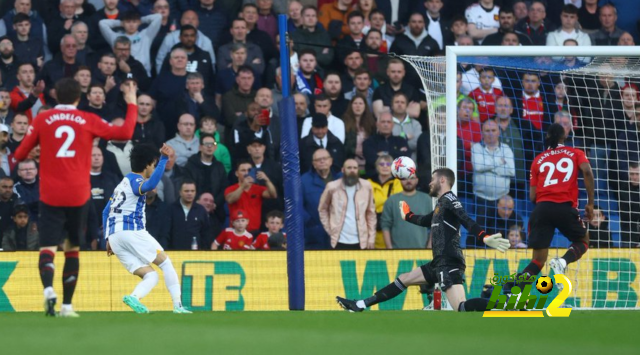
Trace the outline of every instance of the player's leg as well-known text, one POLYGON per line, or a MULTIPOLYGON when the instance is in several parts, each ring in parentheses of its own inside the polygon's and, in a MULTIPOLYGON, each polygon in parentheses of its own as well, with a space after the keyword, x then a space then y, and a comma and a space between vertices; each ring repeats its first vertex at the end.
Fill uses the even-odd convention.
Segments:
POLYGON ((142 279, 130 294, 123 297, 123 302, 132 309, 135 313, 149 313, 147 307, 142 304, 140 300, 144 297, 157 285, 159 277, 157 272, 149 265, 149 261, 141 258, 133 251, 136 246, 136 232, 132 231, 121 231, 113 234, 109 237, 109 244, 114 254, 125 268, 131 273, 142 279))
MULTIPOLYGON (((578 260, 587 252, 589 244, 589 235, 583 221, 581 219, 577 210, 567 204, 560 207, 563 208, 562 214, 558 213, 558 228, 561 233, 572 242, 565 254, 560 258, 553 258, 549 263, 555 274, 564 274, 566 270, 567 265, 578 260)), ((563 286, 559 284, 557 289, 562 290, 563 286)))
POLYGON ((157 254, 157 258, 152 262, 162 269, 166 287, 171 296, 174 307, 174 313, 192 313, 192 312, 183 307, 181 300, 181 287, 179 282, 179 278, 170 258, 162 251, 157 254))
POLYGON ((533 250, 532 260, 525 268, 522 272, 530 276, 537 276, 543 268, 548 256, 548 250, 555 232, 554 214, 557 213, 555 203, 542 202, 537 204, 531 215, 529 223, 529 245, 533 250))
POLYGON ((379 303, 392 299, 402 293, 408 286, 428 283, 435 284, 435 274, 430 266, 430 262, 407 273, 401 275, 391 283, 381 289, 372 296, 362 300, 349 300, 338 296, 336 299, 339 305, 344 309, 353 312, 360 312, 367 308, 379 303))
POLYGON ((45 315, 52 316, 56 316, 55 307, 57 300, 57 296, 53 288, 53 281, 55 270, 54 260, 55 254, 62 239, 62 233, 65 221, 65 215, 61 209, 53 206, 50 206, 40 202, 39 209, 40 218, 38 222, 40 242, 40 250, 38 266, 41 280, 43 286, 45 315))
POLYGON ((68 237, 64 243, 65 261, 62 280, 63 282, 63 303, 61 307, 60 316, 67 317, 77 317, 78 315, 73 311, 72 304, 72 300, 78 280, 80 263, 79 262, 79 253, 81 241, 86 229, 86 224, 88 216, 89 202, 84 205, 79 207, 63 207, 66 218, 65 228, 68 233, 68 237))
POLYGON ((462 312, 485 311, 489 300, 481 298, 474 298, 467 300, 466 299, 464 287, 464 267, 457 267, 448 266, 436 268, 436 276, 452 308, 453 309, 462 312))

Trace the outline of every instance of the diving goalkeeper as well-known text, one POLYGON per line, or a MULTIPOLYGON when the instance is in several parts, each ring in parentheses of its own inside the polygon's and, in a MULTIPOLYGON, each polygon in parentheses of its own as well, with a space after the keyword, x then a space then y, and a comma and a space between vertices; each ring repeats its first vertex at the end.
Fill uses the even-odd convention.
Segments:
POLYGON ((454 172, 446 167, 434 171, 429 186, 429 195, 438 199, 434 212, 424 216, 415 215, 410 211, 410 207, 404 201, 400 202, 401 215, 406 221, 418 225, 431 228, 433 260, 407 273, 400 275, 395 281, 381 289, 372 296, 362 300, 350 300, 340 297, 335 298, 339 305, 346 310, 353 312, 361 312, 366 308, 393 298, 400 294, 409 286, 414 285, 425 284, 432 286, 439 282, 452 307, 460 311, 485 311, 488 303, 487 299, 477 298, 466 300, 463 286, 466 264, 460 246, 460 224, 464 226, 468 232, 483 238, 486 245, 504 252, 509 248, 510 244, 500 233, 488 236, 474 220, 469 217, 456 196, 451 190, 455 180, 454 172))

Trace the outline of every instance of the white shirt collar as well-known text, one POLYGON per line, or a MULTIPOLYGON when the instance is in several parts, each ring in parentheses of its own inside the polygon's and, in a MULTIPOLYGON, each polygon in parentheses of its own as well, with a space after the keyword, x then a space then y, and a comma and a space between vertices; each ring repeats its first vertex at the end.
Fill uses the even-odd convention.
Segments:
POLYGON ((72 105, 59 104, 55 106, 55 109, 64 110, 76 110, 77 108, 76 106, 72 105))
POLYGON ((540 97, 540 92, 539 90, 536 94, 532 95, 531 96, 523 92, 523 95, 525 99, 538 98, 540 97))

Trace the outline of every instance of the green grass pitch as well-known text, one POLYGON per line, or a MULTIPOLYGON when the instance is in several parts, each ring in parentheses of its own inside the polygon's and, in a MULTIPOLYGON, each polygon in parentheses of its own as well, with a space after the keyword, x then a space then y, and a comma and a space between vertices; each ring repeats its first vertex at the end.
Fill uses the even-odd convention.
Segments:
POLYGON ((206 312, 189 315, 177 315, 161 312, 142 315, 131 313, 82 313, 80 319, 46 318, 40 313, 14 313, 0 315, 0 354, 13 355, 29 354, 60 355, 80 354, 95 355, 103 354, 116 355, 132 354, 141 355, 176 354, 180 355, 203 354, 324 354, 452 354, 579 354, 639 354, 640 340, 637 335, 637 327, 640 322, 640 311, 573 311, 569 318, 483 318, 481 313, 402 311, 367 312, 355 314, 338 311, 333 312, 206 312))

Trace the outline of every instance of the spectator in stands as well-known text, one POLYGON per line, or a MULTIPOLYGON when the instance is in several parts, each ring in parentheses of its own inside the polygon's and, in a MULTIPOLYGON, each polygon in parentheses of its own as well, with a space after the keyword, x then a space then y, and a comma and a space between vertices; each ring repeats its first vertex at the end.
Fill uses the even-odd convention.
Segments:
POLYGON ((287 27, 288 32, 291 33, 295 32, 298 29, 303 26, 303 19, 302 14, 303 6, 300 1, 293 0, 289 2, 287 14, 288 14, 287 27))
POLYGON ((339 170, 344 162, 346 157, 344 144, 328 129, 328 120, 326 115, 322 113, 317 112, 311 116, 312 123, 311 132, 300 141, 300 150, 301 154, 300 169, 301 172, 307 172, 312 166, 312 161, 315 151, 319 149, 326 149, 330 154, 333 160, 332 169, 339 170))
POLYGON ((366 47, 363 49, 365 50, 363 67, 367 69, 373 77, 372 76, 372 81, 374 80, 378 82, 387 82, 388 78, 386 75, 386 68, 388 64, 388 60, 387 56, 379 55, 383 53, 382 49, 383 39, 382 32, 376 29, 370 29, 364 39, 366 47))
POLYGON ((240 116, 248 109, 248 105, 254 101, 256 93, 252 88, 255 79, 254 72, 249 66, 244 65, 239 67, 236 79, 236 85, 229 91, 222 96, 222 107, 221 107, 223 123, 225 127, 225 142, 228 146, 233 140, 231 136, 232 130, 239 116, 240 116))
POLYGON ((618 41, 617 45, 621 46, 635 46, 635 42, 633 36, 627 32, 624 32, 620 37, 618 41))
POLYGON ((38 75, 38 81, 43 80, 48 91, 47 92, 48 98, 56 100, 54 85, 60 79, 68 77, 73 77, 79 67, 85 63, 79 63, 76 59, 77 51, 77 40, 70 34, 63 37, 60 43, 61 55, 57 55, 50 61, 46 62, 38 75))
POLYGON ((38 168, 36 162, 32 159, 27 159, 18 163, 18 172, 17 174, 19 178, 14 185, 13 190, 14 192, 21 201, 28 206, 31 220, 37 222, 38 220, 39 202, 40 193, 39 189, 38 168))
MULTIPOLYGON (((91 69, 86 66, 80 66, 74 75, 74 80, 78 82, 80 86, 82 94, 86 95, 89 91, 89 87, 92 83, 92 76, 91 69)), ((86 97, 81 97, 78 107, 84 106, 88 105, 88 101, 86 97)))
POLYGON ((424 100, 417 89, 404 81, 405 75, 405 67, 403 62, 396 58, 389 60, 386 72, 389 79, 389 81, 381 85, 374 91, 373 102, 373 111, 375 116, 379 117, 384 106, 391 107, 391 104, 393 96, 396 92, 401 91, 405 93, 409 99, 410 103, 408 108, 409 116, 414 118, 419 116, 421 104, 420 102, 424 100))
POLYGON ((199 204, 195 203, 196 189, 196 185, 192 180, 184 179, 180 185, 179 193, 180 199, 169 206, 168 218, 166 228, 160 231, 161 235, 159 242, 165 249, 176 250, 187 250, 191 249, 194 237, 199 249, 209 249, 214 237, 211 233, 211 224, 206 210, 199 204))
POLYGON ((116 38, 113 47, 113 52, 115 55, 117 63, 116 70, 114 74, 121 82, 125 81, 130 74, 136 81, 140 89, 144 91, 148 90, 151 83, 151 81, 143 65, 131 55, 131 42, 127 36, 120 36, 116 38))
POLYGON ((546 43, 547 46, 558 46, 564 43, 565 39, 572 39, 576 40, 579 46, 591 46, 591 40, 588 34, 576 28, 576 24, 578 20, 578 8, 571 4, 563 6, 561 17, 562 27, 556 30, 548 33, 546 43))
POLYGON ((276 149, 274 157, 279 157, 279 150, 277 147, 279 146, 281 131, 281 127, 280 118, 272 109, 274 101, 273 99, 272 90, 265 88, 260 88, 256 93, 254 100, 259 106, 259 108, 263 116, 267 115, 268 118, 266 123, 273 137, 274 145, 276 149))
POLYGON ((409 19, 409 30, 397 36, 396 37, 390 49, 390 51, 397 54, 408 55, 433 56, 440 48, 439 44, 428 34, 425 25, 425 20, 423 15, 419 13, 413 13, 409 19))
POLYGON ((383 231, 381 228, 381 217, 384 205, 390 195, 396 194, 402 191, 402 185, 400 180, 395 178, 391 173, 393 158, 388 155, 380 155, 376 161, 376 170, 377 174, 368 179, 372 187, 376 213, 377 217, 375 249, 384 249, 386 246, 386 241, 383 235, 383 231))
POLYGON ((296 75, 296 89, 297 91, 310 97, 321 93, 323 89, 323 79, 321 74, 317 70, 317 63, 315 51, 310 49, 303 49, 298 54, 300 63, 300 67, 296 75))
MULTIPOLYGON (((215 71, 215 62, 216 58, 212 58, 209 53, 203 50, 196 45, 197 29, 190 25, 184 25, 180 30, 180 42, 172 47, 172 49, 179 48, 184 49, 187 54, 187 71, 190 73, 198 73, 202 76, 205 90, 208 93, 212 95, 214 91, 213 88, 212 83, 215 71)), ((169 62, 166 58, 160 71, 165 71, 169 69, 169 62)))
MULTIPOLYGON (((315 96, 314 104, 315 112, 323 114, 327 116, 329 131, 338 138, 343 144, 345 140, 345 129, 344 122, 339 118, 335 116, 331 113, 331 100, 323 94, 315 96)), ((301 132, 301 138, 306 137, 310 133, 312 125, 312 117, 307 117, 303 122, 301 132)))
POLYGON ((310 112, 308 108, 308 101, 306 96, 300 93, 296 93, 292 95, 295 103, 296 117, 298 132, 301 137, 302 126, 305 119, 309 116, 310 112))
POLYGON ((2 175, 0 178, 0 243, 5 230, 11 223, 11 218, 13 214, 14 207, 18 204, 22 203, 17 196, 13 190, 14 182, 11 177, 3 175, 3 171, 4 170, 0 169, 0 175, 2 175))
MULTIPOLYGON (((600 28, 601 24, 599 20, 600 7, 598 5, 598 0, 584 0, 581 7, 579 8, 578 15, 580 19, 579 23, 583 31, 592 34, 600 28)), ((592 43, 596 44, 595 42, 592 38, 592 43)))
POLYGON ((342 81, 341 77, 338 73, 334 72, 328 72, 323 82, 323 86, 324 94, 330 99, 331 103, 331 109, 332 113, 337 117, 342 117, 347 108, 348 101, 343 94, 342 89, 342 81))
POLYGON ((23 113, 17 113, 14 117, 10 125, 11 129, 11 133, 8 138, 8 141, 6 145, 10 152, 14 153, 24 138, 28 130, 29 124, 27 116, 23 113))
POLYGON ((196 186, 196 190, 200 193, 211 193, 214 197, 215 206, 214 208, 219 223, 223 221, 225 217, 224 207, 224 192, 227 186, 227 176, 223 165, 214 156, 217 147, 217 143, 214 137, 208 134, 201 134, 199 140, 199 153, 189 157, 184 167, 183 171, 185 177, 195 182, 196 186))
POLYGON ((93 206, 94 217, 97 224, 96 226, 99 231, 103 226, 102 212, 106 206, 116 187, 121 181, 116 174, 103 170, 104 158, 102 151, 99 147, 95 146, 92 148, 90 177, 91 183, 91 202, 93 206))
POLYGON ((359 11, 356 10, 349 13, 347 17, 347 24, 350 32, 337 42, 336 49, 337 58, 339 62, 344 62, 347 55, 353 50, 358 50, 363 43, 364 33, 363 35, 364 21, 364 15, 359 11))
POLYGON ((510 245, 510 249, 527 248, 527 246, 524 242, 522 227, 519 225, 513 225, 509 230, 507 236, 508 241, 509 239, 510 245))
POLYGON ((110 121, 119 116, 105 103, 106 94, 105 90, 103 86, 96 84, 92 84, 89 88, 87 95, 88 105, 82 109, 97 115, 106 121, 110 121))
POLYGON ((618 42, 624 31, 616 26, 617 18, 617 11, 614 5, 610 4, 606 4, 599 8, 599 21, 601 26, 597 31, 590 34, 590 39, 592 44, 598 46, 606 46, 617 45, 618 42))
POLYGON ((366 180, 359 178, 358 173, 358 163, 353 159, 347 159, 342 167, 343 178, 328 183, 320 199, 318 207, 321 222, 325 230, 329 234, 331 241, 331 247, 338 250, 349 250, 374 249, 376 230, 376 215, 371 184, 366 180))
POLYGON ((341 177, 343 173, 332 169, 333 160, 327 150, 323 149, 319 149, 314 152, 312 163, 314 168, 307 172, 302 174, 301 181, 303 204, 304 209, 302 213, 304 220, 305 250, 327 249, 331 248, 329 237, 321 223, 318 210, 321 196, 327 183, 341 177))
POLYGON ((446 45, 451 45, 454 43, 454 39, 450 29, 448 21, 444 19, 440 11, 443 7, 443 0, 428 0, 424 2, 424 4, 427 10, 425 14, 425 25, 427 32, 438 44, 441 51, 444 51, 446 45))
POLYGON ((182 112, 187 112, 194 116, 199 123, 201 117, 206 116, 220 116, 220 112, 215 104, 215 99, 206 90, 203 76, 198 72, 192 72, 187 75, 186 85, 186 89, 183 94, 181 101, 176 100, 182 112))
POLYGON ((263 199, 273 199, 277 198, 277 190, 267 175, 262 171, 257 171, 248 161, 240 161, 237 166, 235 174, 238 182, 226 188, 224 195, 225 199, 228 204, 231 216, 239 210, 244 210, 249 221, 247 229, 252 233, 259 231, 261 224, 261 219, 263 204, 263 199), (258 182, 264 182, 264 186, 257 183, 258 182))
POLYGON ((23 63, 28 62, 36 65, 41 68, 46 58, 50 56, 49 52, 47 48, 45 53, 45 45, 42 38, 36 37, 30 35, 31 25, 30 17, 26 14, 22 13, 18 13, 14 18, 13 26, 15 33, 9 36, 10 39, 14 47, 14 54, 23 63), (44 53, 48 54, 46 57, 44 53))
MULTIPOLYGON (((628 124, 624 130, 620 130, 617 136, 616 145, 616 151, 618 155, 618 170, 622 172, 621 179, 627 178, 625 172, 629 169, 630 163, 640 162, 640 120, 636 119, 633 123, 628 124)), ((636 105, 636 110, 640 111, 640 107, 636 105)))
POLYGON ((344 62, 345 68, 341 76, 342 90, 343 93, 352 91, 354 87, 355 73, 358 70, 362 68, 364 61, 362 54, 354 49, 349 49, 351 50, 346 51, 346 57, 344 58, 344 62))
POLYGON ((540 76, 534 72, 526 72, 522 78, 522 85, 523 89, 520 108, 521 112, 520 118, 530 121, 537 130, 542 130, 546 111, 544 102, 540 90, 540 76))
POLYGON ((261 113, 259 103, 252 102, 248 105, 245 117, 240 118, 233 127, 233 139, 235 150, 234 159, 239 160, 245 160, 250 157, 246 148, 252 142, 256 139, 260 140, 266 147, 266 153, 267 157, 274 159, 276 158, 275 146, 272 132, 269 126, 269 117, 263 111, 261 113))
POLYGON ((496 200, 509 193, 511 178, 515 176, 515 164, 513 152, 509 146, 500 142, 500 130, 498 124, 493 120, 487 120, 482 126, 482 142, 473 144, 471 151, 473 167, 473 176, 474 192, 478 207, 494 205, 496 200))
POLYGON ((267 227, 267 231, 259 234, 253 243, 253 247, 257 250, 282 250, 286 249, 286 233, 283 232, 284 224, 284 215, 280 210, 275 210, 267 213, 265 226, 267 227), (281 237, 282 239, 279 243, 275 243, 275 239, 281 237), (276 247, 273 247, 274 243, 276 247))
POLYGON ((4 15, 4 16, 0 22, 0 33, 8 35, 13 35, 16 30, 12 27, 13 19, 19 12, 27 15, 30 17, 32 26, 29 34, 30 36, 39 38, 46 42, 47 36, 47 30, 43 18, 38 12, 39 11, 32 10, 32 0, 18 0, 14 2, 14 8, 4 15))
MULTIPOLYGON (((519 227, 523 225, 523 221, 519 215, 515 212, 515 200, 508 194, 503 196, 498 200, 496 205, 491 206, 485 209, 482 213, 478 213, 478 220, 479 225, 489 232, 494 233, 502 233, 503 236, 507 236, 510 232, 510 229, 515 226, 519 227)), ((466 243, 467 248, 479 247, 484 248, 484 244, 481 239, 469 234, 466 243)))
POLYGON ((421 227, 410 223, 406 223, 400 214, 399 204, 402 200, 411 206, 411 210, 418 214, 423 215, 429 214, 433 210, 432 203, 432 199, 425 193, 416 190, 419 180, 415 175, 410 178, 401 180, 402 191, 398 193, 390 195, 385 201, 379 223, 381 227, 384 239, 386 249, 423 249, 428 246, 429 238, 429 229, 425 227, 421 227))
POLYGON ((146 193, 145 207, 146 223, 146 229, 157 241, 166 232, 162 230, 166 226, 169 219, 169 202, 166 202, 160 199, 157 193, 157 188, 146 193))
POLYGON ((211 250, 254 250, 253 243, 253 234, 247 231, 247 227, 250 222, 250 218, 247 213, 240 209, 236 209, 230 216, 230 223, 232 227, 224 230, 218 235, 211 245, 211 250))
POLYGON ((608 248, 612 246, 612 242, 611 233, 609 230, 609 223, 608 219, 603 210, 597 206, 594 206, 593 217, 588 223, 587 229, 589 234, 589 246, 597 248, 608 248))
POLYGON ((160 149, 165 139, 165 127, 159 119, 153 112, 155 105, 154 101, 148 94, 143 94, 138 97, 138 112, 137 121, 132 140, 134 144, 145 143, 151 144, 160 149))
POLYGON ((621 183, 618 196, 620 209, 621 232, 621 246, 626 247, 640 247, 640 165, 637 160, 628 164, 628 176, 627 180, 621 183))
POLYGON ((363 143, 363 152, 366 163, 365 168, 367 176, 374 176, 376 167, 375 163, 380 155, 389 155, 394 159, 400 156, 405 156, 410 154, 408 147, 407 140, 392 134, 393 130, 393 116, 390 111, 383 111, 378 119, 376 123, 377 133, 366 139, 363 143))
POLYGON ((319 21, 327 31, 334 42, 338 40, 344 36, 349 34, 348 20, 348 16, 353 10, 351 7, 352 0, 336 0, 329 4, 325 4, 320 7, 319 16, 318 14, 319 21))
POLYGON ((187 54, 182 48, 177 48, 171 51, 170 58, 170 64, 171 68, 169 71, 161 72, 154 81, 149 92, 150 96, 155 99, 158 104, 157 110, 163 123, 165 125, 167 137, 172 137, 175 133, 176 122, 175 118, 180 114, 175 111, 174 99, 183 95, 186 85, 187 69, 186 71, 187 61, 187 54))
POLYGON ((127 12, 122 15, 121 20, 113 19, 104 19, 99 22, 99 27, 101 32, 108 44, 112 47, 117 37, 123 35, 129 38, 132 42, 131 49, 131 55, 143 64, 148 75, 151 75, 151 63, 150 52, 152 43, 160 28, 162 20, 162 15, 158 14, 153 14, 141 17, 139 12, 127 12), (123 32, 115 32, 114 28, 122 26, 124 30, 123 32), (139 32, 139 27, 143 24, 148 26, 139 32))
POLYGON ((573 127, 573 122, 572 117, 570 113, 566 111, 559 111, 554 114, 554 118, 553 122, 560 124, 564 128, 565 134, 565 140, 563 144, 570 147, 581 147, 584 145, 578 141, 574 134, 573 127))
POLYGON ((354 86, 352 90, 344 94, 344 99, 350 100, 357 96, 360 96, 366 99, 368 106, 371 106, 373 102, 374 89, 372 88, 373 84, 371 73, 367 69, 363 68, 358 68, 354 73, 354 78, 353 82, 354 86))
POLYGON ((391 46, 394 39, 395 39, 395 35, 390 33, 396 28, 388 27, 387 26, 384 13, 377 9, 371 11, 368 17, 371 27, 368 31, 375 30, 379 31, 382 37, 381 43, 379 51, 386 54, 391 46))
POLYGON ((365 98, 361 96, 354 96, 349 103, 346 113, 342 116, 345 126, 345 152, 347 157, 354 157, 359 165, 359 170, 363 171, 365 167, 365 159, 363 151, 363 142, 368 138, 376 133, 376 121, 365 98))
POLYGON ((413 159, 416 159, 416 151, 418 138, 422 133, 422 127, 418 120, 410 118, 407 111, 409 102, 408 97, 403 92, 399 91, 394 94, 392 99, 391 112, 393 116, 393 128, 392 133, 394 136, 398 136, 406 140, 409 149, 412 153, 413 159))
POLYGON ((200 147, 199 141, 195 138, 196 120, 191 114, 186 113, 179 116, 177 127, 178 132, 174 138, 166 142, 169 145, 174 149, 177 157, 176 164, 181 167, 184 167, 190 157, 198 152, 200 147))
POLYGON ((265 63, 268 63, 273 60, 279 61, 279 50, 275 47, 279 45, 278 40, 278 35, 276 30, 276 45, 274 47, 274 38, 264 31, 258 28, 259 15, 258 14, 259 11, 258 6, 252 3, 245 3, 242 8, 238 16, 246 21, 247 29, 247 42, 255 44, 261 49, 264 57, 265 63))
POLYGON ((35 117, 38 110, 41 106, 45 104, 45 99, 42 91, 45 89, 45 82, 41 80, 34 86, 35 72, 33 64, 27 63, 23 63, 18 66, 17 74, 18 84, 11 92, 10 97, 11 98, 10 105, 11 109, 15 112, 24 112, 27 116, 30 122, 35 117))
POLYGON ((217 122, 216 118, 209 116, 203 116, 200 121, 200 128, 196 135, 203 134, 208 134, 212 135, 217 143, 217 147, 214 153, 214 157, 220 162, 222 163, 224 167, 227 174, 230 172, 232 167, 231 162, 231 156, 228 148, 222 143, 220 135, 217 128, 217 122))
POLYGON ((217 68, 219 71, 231 66, 232 61, 231 54, 231 46, 236 43, 241 43, 245 45, 247 49, 247 58, 245 64, 250 66, 258 76, 263 74, 265 67, 265 62, 263 53, 259 46, 253 43, 247 41, 247 22, 243 19, 239 18, 234 20, 233 20, 230 32, 232 36, 232 41, 220 47, 217 56, 217 68))
MULTIPOLYGON (((245 45, 241 43, 234 43, 230 48, 232 61, 230 67, 220 70, 216 77, 215 100, 218 107, 222 107, 222 96, 233 88, 236 83, 239 68, 245 64, 247 59, 247 49, 245 45)), ((254 79, 252 88, 256 90, 261 87, 259 77, 256 79, 254 74, 254 79)))
MULTIPOLYGON (((160 29, 152 43, 150 53, 152 68, 152 73, 156 73, 157 71, 155 60, 164 39, 169 33, 177 29, 176 16, 172 12, 168 0, 156 0, 153 5, 152 13, 161 15, 162 17, 160 29)), ((179 11, 174 10, 177 14, 179 11)))
POLYGON ((10 125, 12 121, 14 116, 14 112, 11 108, 11 91, 4 87, 0 87, 0 124, 10 125))
MULTIPOLYGON (((119 171, 112 171, 120 177, 125 176, 131 172, 130 157, 131 150, 133 149, 133 142, 130 140, 117 140, 113 139, 109 141, 100 140, 99 146, 103 149, 103 153, 105 156, 105 161, 111 160, 109 161, 113 162, 114 158, 119 171)), ((125 120, 121 118, 116 118, 111 121, 112 126, 124 126, 125 120)))
POLYGON ((322 67, 326 67, 330 65, 333 60, 334 54, 334 50, 331 44, 331 38, 325 29, 318 23, 317 10, 314 6, 305 6, 302 11, 302 27, 290 34, 291 38, 294 42, 294 48, 299 54, 302 50, 309 49, 315 51, 318 64, 322 67))
POLYGON ((480 121, 485 122, 486 120, 494 118, 496 109, 495 108, 495 103, 497 98, 503 96, 502 90, 492 87, 495 80, 495 73, 493 69, 489 67, 485 67, 480 70, 480 86, 470 92, 469 97, 477 103, 478 107, 480 121))
MULTIPOLYGON (((284 206, 283 177, 283 171, 281 165, 276 161, 266 155, 266 151, 267 147, 262 139, 253 139, 246 147, 248 154, 250 163, 255 167, 256 171, 260 171, 264 172, 275 187, 277 192, 277 198, 264 200, 262 210, 262 220, 267 220, 266 215, 270 212, 276 210, 282 210, 284 206)), ((257 181, 258 184, 264 185, 264 181, 257 181)))
MULTIPOLYGON (((461 74, 461 85, 460 92, 465 95, 471 95, 472 91, 481 86, 480 76, 485 66, 476 64, 477 65, 470 66, 465 72, 461 74)), ((501 81, 494 73, 494 79, 492 83, 491 82, 491 87, 499 90, 503 90, 503 86, 501 81)))
MULTIPOLYGON (((166 35, 161 45, 155 58, 155 66, 157 73, 159 73, 166 56, 171 52, 173 47, 180 42, 180 31, 176 31, 174 30, 166 35)), ((208 52, 213 61, 216 57, 214 50, 214 45, 218 48, 219 43, 215 43, 204 34, 198 30, 195 45, 204 51, 208 52)), ((188 10, 183 13, 180 22, 180 26, 190 25, 197 29, 198 29, 200 24, 197 13, 192 10, 188 10)))
POLYGON ((39 234, 36 226, 29 216, 29 209, 24 205, 17 205, 13 211, 13 222, 4 232, 3 238, 1 240, 1 244, 3 251, 34 251, 39 250, 39 234))
POLYGON ((3 124, 0 127, 0 176, 11 176, 14 166, 16 162, 13 156, 12 151, 8 148, 9 134, 9 127, 3 124))
POLYGON ((462 166, 463 170, 458 172, 459 189, 459 193, 467 194, 471 194, 473 189, 472 185, 471 176, 473 172, 472 155, 472 144, 482 141, 481 124, 472 119, 473 103, 470 99, 462 99, 457 106, 457 136, 462 140, 462 146, 458 148, 459 154, 462 158, 464 162, 462 166))
POLYGON ((465 15, 468 22, 468 32, 471 37, 481 43, 486 36, 497 32, 500 25, 498 21, 500 7, 494 4, 494 0, 481 0, 477 3, 474 3, 465 10, 465 15))
POLYGON ((7 87, 11 88, 16 85, 16 80, 15 80, 19 58, 15 56, 13 43, 11 39, 5 36, 0 38, 0 74, 2 77, 0 79, 7 87))
POLYGON ((88 29, 87 24, 81 21, 77 21, 72 25, 70 33, 76 40, 78 48, 77 55, 76 55, 78 62, 84 63, 88 65, 92 65, 95 61, 95 54, 92 48, 87 45, 88 37, 88 29))
POLYGON ((534 45, 546 45, 547 35, 551 31, 555 30, 555 26, 546 17, 546 4, 540 0, 532 1, 529 8, 527 17, 519 21, 515 26, 515 30, 525 34, 530 38, 534 45))
POLYGON ((452 18, 450 30, 453 37, 453 45, 475 45, 474 40, 469 36, 468 31, 468 23, 467 18, 461 15, 457 15, 452 18), (470 44, 461 44, 460 39, 465 38, 465 41, 468 40, 470 44))
POLYGON ((106 19, 117 19, 121 20, 121 13, 118 8, 118 0, 104 0, 104 7, 96 12, 88 19, 87 23, 89 28, 88 45, 94 50, 99 53, 109 49, 110 46, 100 32, 99 25, 99 21, 106 19))
POLYGON ((82 16, 82 18, 76 14, 76 5, 75 0, 61 0, 59 3, 59 10, 48 22, 49 26, 47 28, 47 41, 52 54, 54 55, 58 53, 60 49, 58 44, 64 35, 70 34, 72 25, 77 21, 83 21, 81 20, 87 16, 82 16))
POLYGON ((101 56, 96 69, 92 74, 93 82, 104 87, 107 102, 111 104, 115 103, 119 95, 119 88, 122 82, 121 79, 114 76, 117 64, 116 63, 117 61, 114 54, 110 53, 106 53, 101 56))
MULTIPOLYGON (((214 48, 221 44, 221 39, 224 29, 226 29, 228 24, 227 20, 228 16, 219 8, 215 6, 215 0, 198 0, 193 7, 199 19, 201 25, 199 29, 209 38, 214 46, 214 48)), ((234 17, 237 14, 233 14, 234 17)))
POLYGON ((136 12, 143 16, 149 15, 152 11, 153 7, 153 0, 140 0, 135 2, 129 1, 121 1, 118 6, 119 10, 124 13, 125 12, 136 12))
POLYGON ((273 10, 273 0, 257 0, 256 2, 258 7, 259 15, 257 23, 257 28, 265 32, 270 36, 272 43, 275 42, 275 37, 278 32, 278 24, 276 16, 273 10))
POLYGON ((531 45, 532 43, 531 39, 525 34, 520 32, 515 32, 516 18, 513 9, 506 7, 502 7, 499 11, 499 22, 500 26, 497 32, 489 35, 482 41, 482 45, 501 45, 501 44, 506 33, 515 33, 520 44, 525 45, 531 45))
POLYGON ((635 84, 627 84, 621 88, 622 103, 622 107, 625 119, 629 124, 633 124, 637 120, 639 119, 638 112, 636 108, 637 105, 640 101, 640 94, 638 88, 635 84))
POLYGON ((527 2, 524 0, 517 0, 513 2, 513 9, 516 21, 517 22, 521 20, 526 18, 528 15, 528 11, 527 2))

